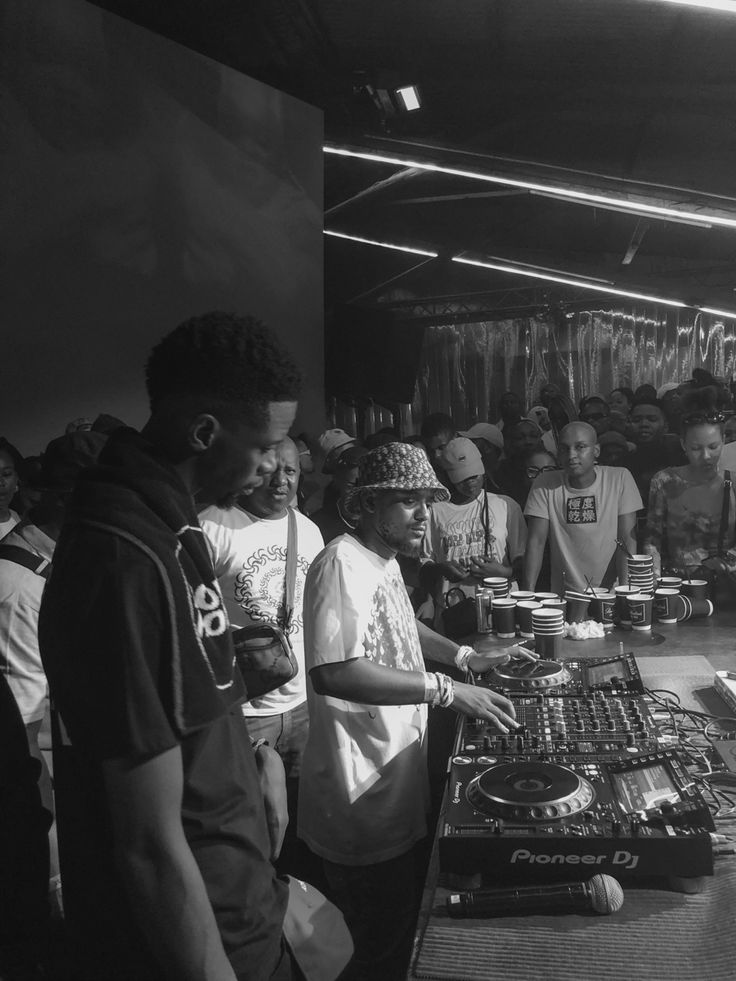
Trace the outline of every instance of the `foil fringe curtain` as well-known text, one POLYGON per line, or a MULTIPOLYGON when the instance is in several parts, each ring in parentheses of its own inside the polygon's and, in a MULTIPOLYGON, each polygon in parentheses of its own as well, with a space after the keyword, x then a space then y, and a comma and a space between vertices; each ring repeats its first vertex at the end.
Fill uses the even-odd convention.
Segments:
POLYGON ((506 389, 521 395, 528 409, 537 402, 540 387, 548 381, 556 384, 576 402, 584 395, 609 392, 620 385, 635 388, 647 382, 658 388, 664 383, 687 381, 698 366, 730 380, 736 370, 736 323, 705 315, 635 308, 630 311, 598 310, 576 312, 563 321, 536 317, 475 323, 431 326, 426 331, 411 416, 417 425, 430 412, 448 412, 462 429, 477 421, 497 420, 497 402, 506 389))

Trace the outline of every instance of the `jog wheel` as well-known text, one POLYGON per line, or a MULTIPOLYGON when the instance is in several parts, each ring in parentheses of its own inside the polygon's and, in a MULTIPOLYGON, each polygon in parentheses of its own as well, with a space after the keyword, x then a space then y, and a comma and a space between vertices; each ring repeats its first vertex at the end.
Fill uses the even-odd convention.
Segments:
POLYGON ((554 763, 546 762, 517 761, 493 766, 474 777, 467 787, 467 798, 473 807, 490 816, 525 822, 546 822, 577 814, 588 808, 595 800, 595 793, 589 781, 567 768, 554 763))
POLYGON ((489 676, 491 683, 497 686, 509 689, 526 690, 541 690, 558 687, 568 682, 571 676, 566 667, 560 662, 549 660, 540 660, 533 662, 522 660, 513 660, 505 664, 497 666, 491 671, 489 676))

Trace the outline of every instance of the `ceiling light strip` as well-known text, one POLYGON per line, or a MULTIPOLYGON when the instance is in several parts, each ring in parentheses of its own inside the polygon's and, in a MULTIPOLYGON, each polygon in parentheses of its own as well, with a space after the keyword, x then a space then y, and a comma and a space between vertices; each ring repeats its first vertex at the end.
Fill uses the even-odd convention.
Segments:
MULTIPOLYGON (((616 288, 605 284, 611 281, 591 281, 559 275, 532 268, 526 268, 500 261, 494 262, 472 259, 462 256, 453 256, 451 261, 459 263, 531 278, 589 290, 593 292, 603 293, 665 305, 677 308, 689 308, 713 315, 736 320, 736 313, 682 302, 665 298, 616 288)), ((438 253, 411 247, 389 243, 325 229, 324 234, 328 236, 403 252, 434 258, 438 258, 438 253)))
POLYGON ((688 6, 692 6, 730 13, 736 13, 736 2, 733 0, 664 0, 664 2, 668 2, 680 5, 688 6))
POLYGON ((650 295, 633 292, 603 285, 546 273, 533 271, 515 266, 470 259, 464 257, 454 256, 451 261, 532 278, 614 295, 657 303, 679 308, 685 308, 689 305, 683 302, 650 295))
POLYGON ((572 201, 587 202, 601 206, 613 207, 636 214, 689 222, 710 227, 714 225, 736 229, 736 219, 703 214, 607 196, 520 180, 406 159, 365 151, 360 151, 325 145, 322 150, 326 153, 346 157, 439 173, 522 189, 572 201))
POLYGON ((438 258, 438 253, 417 248, 379 241, 329 230, 325 229, 324 234, 328 236, 335 237, 364 244, 372 245, 393 250, 434 258, 438 258))

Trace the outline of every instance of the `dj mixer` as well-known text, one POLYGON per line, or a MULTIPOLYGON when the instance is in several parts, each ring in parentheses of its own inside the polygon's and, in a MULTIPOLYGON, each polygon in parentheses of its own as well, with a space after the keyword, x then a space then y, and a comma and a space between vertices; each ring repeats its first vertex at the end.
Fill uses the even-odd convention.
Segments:
POLYGON ((462 719, 450 765, 448 802, 441 829, 439 845, 441 870, 466 874, 487 873, 497 882, 541 882, 580 878, 603 872, 625 879, 659 876, 696 877, 712 873, 712 815, 677 751, 669 748, 651 714, 633 655, 562 663, 545 661, 504 666, 476 682, 505 692, 514 704, 519 730, 506 736, 481 719, 462 719))

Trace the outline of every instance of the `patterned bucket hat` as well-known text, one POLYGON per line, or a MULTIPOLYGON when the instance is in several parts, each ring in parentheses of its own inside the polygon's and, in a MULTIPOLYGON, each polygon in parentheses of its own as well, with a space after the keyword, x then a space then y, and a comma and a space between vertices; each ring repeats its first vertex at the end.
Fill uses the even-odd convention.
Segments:
POLYGON ((358 476, 355 486, 347 490, 343 502, 343 507, 350 514, 357 515, 360 508, 359 502, 361 490, 430 490, 434 492, 433 501, 447 501, 450 497, 448 490, 438 480, 423 449, 417 446, 398 442, 394 442, 375 448, 359 460, 358 476))

